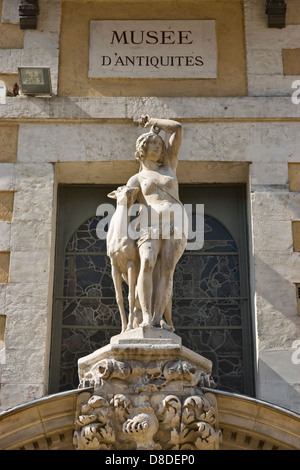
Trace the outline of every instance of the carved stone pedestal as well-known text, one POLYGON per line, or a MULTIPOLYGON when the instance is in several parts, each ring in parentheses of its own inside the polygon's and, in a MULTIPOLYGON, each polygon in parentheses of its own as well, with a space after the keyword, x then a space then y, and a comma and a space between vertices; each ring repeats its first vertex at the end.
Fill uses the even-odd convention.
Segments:
POLYGON ((180 337, 173 333, 159 328, 137 328, 111 338, 110 344, 79 360, 79 369, 80 387, 94 386, 91 393, 83 392, 78 399, 74 438, 75 448, 81 450, 189 450, 219 449, 220 433, 218 429, 217 406, 213 392, 204 393, 200 387, 211 388, 215 385, 211 378, 211 362, 203 357, 182 346, 180 337))

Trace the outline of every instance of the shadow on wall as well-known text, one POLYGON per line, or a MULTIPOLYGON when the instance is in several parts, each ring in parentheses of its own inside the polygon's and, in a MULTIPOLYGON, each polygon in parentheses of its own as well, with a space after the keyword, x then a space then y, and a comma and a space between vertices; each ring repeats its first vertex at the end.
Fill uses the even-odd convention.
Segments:
POLYGON ((266 250, 255 256, 256 301, 259 348, 258 370, 259 378, 259 398, 293 411, 300 413, 300 350, 295 348, 300 348, 300 334, 298 324, 296 290, 293 281, 288 280, 296 271, 292 264, 298 262, 298 258, 286 252, 275 252, 266 250))
POLYGON ((288 350, 266 351, 261 351, 258 365, 260 377, 260 399, 267 401, 300 414, 300 351, 295 349, 288 350), (297 377, 298 381, 296 382, 297 377))
POLYGON ((293 341, 299 338, 300 331, 297 327, 298 320, 297 309, 296 288, 294 283, 294 279, 289 280, 297 271, 298 258, 286 252, 263 251, 254 257, 256 303, 259 343, 260 350, 275 350, 292 348, 293 341))

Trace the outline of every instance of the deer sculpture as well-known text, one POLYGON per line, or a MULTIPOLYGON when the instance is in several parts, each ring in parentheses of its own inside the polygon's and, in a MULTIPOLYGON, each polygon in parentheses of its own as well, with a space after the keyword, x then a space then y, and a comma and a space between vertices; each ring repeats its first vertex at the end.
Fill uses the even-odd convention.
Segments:
POLYGON ((134 203, 138 189, 127 186, 121 186, 107 195, 116 200, 116 210, 112 217, 107 234, 107 253, 111 261, 112 275, 116 295, 116 299, 121 317, 122 332, 134 328, 134 311, 136 296, 136 284, 139 271, 139 266, 140 262, 137 245, 135 240, 129 237, 127 232, 128 208, 134 203), (129 307, 128 322, 126 315, 122 290, 122 279, 128 284, 128 295, 129 307))

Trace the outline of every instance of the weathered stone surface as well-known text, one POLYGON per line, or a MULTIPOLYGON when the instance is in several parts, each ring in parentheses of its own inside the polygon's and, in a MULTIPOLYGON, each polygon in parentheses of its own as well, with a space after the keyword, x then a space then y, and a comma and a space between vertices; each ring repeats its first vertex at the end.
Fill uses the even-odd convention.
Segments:
POLYGON ((9 223, 0 221, 0 252, 3 251, 9 251, 10 249, 10 244, 11 228, 11 224, 9 223))
MULTIPOLYGON (((297 123, 288 123, 283 132, 281 123, 262 123, 258 126, 254 124, 238 122, 233 125, 227 121, 221 123, 186 123, 184 127, 184 140, 179 155, 180 161, 223 161, 250 162, 262 164, 272 163, 274 167, 285 162, 293 162, 298 160, 300 140, 297 130, 297 123)), ((72 124, 52 124, 20 125, 19 140, 18 161, 25 163, 73 162, 82 161, 112 161, 133 160, 134 143, 140 132, 137 128, 126 123, 113 125, 101 124, 101 133, 99 125, 95 123, 74 125, 72 124)), ((279 171, 274 168, 273 172, 279 171)))
POLYGON ((42 344, 32 349, 22 348, 6 349, 6 367, 3 368, 2 377, 3 384, 7 384, 9 385, 13 384, 20 389, 24 389, 22 395, 28 395, 24 402, 37 397, 32 395, 30 390, 34 389, 38 387, 40 388, 42 384, 41 378, 44 367, 43 363, 44 361, 43 344, 42 344), (28 368, 24 367, 25 363, 30 363, 32 367, 28 368), (20 384, 26 384, 26 386, 22 385, 20 384))
POLYGON ((78 161, 111 161, 116 159, 121 160, 129 160, 133 157, 130 149, 134 148, 134 143, 137 136, 134 126, 125 124, 105 125, 101 125, 101 132, 99 132, 99 125, 94 124, 80 124, 74 127, 72 124, 56 124, 48 126, 44 124, 32 126, 30 124, 22 125, 20 129, 20 143, 18 157, 18 161, 29 163, 37 162, 42 163, 65 161, 75 162, 78 161))
POLYGON ((11 233, 10 246, 11 256, 10 260, 9 283, 3 299, 7 316, 5 339, 5 362, 2 366, 1 409, 5 409, 14 404, 34 398, 42 396, 45 390, 43 374, 47 363, 46 351, 48 338, 49 278, 51 271, 51 243, 52 231, 54 170, 52 165, 20 164, 13 167, 9 164, 4 164, 3 184, 7 187, 16 190, 14 204, 14 218, 10 225, 11 233))
POLYGON ((2 22, 7 23, 17 24, 19 22, 19 18, 18 9, 20 2, 20 0, 3 0, 2 5, 2 22))
POLYGON ((261 352, 258 366, 261 376, 260 395, 262 399, 267 399, 268 401, 275 402, 280 406, 291 408, 296 412, 300 414, 299 383, 298 379, 300 372, 300 353, 299 346, 293 350, 293 343, 291 343, 291 348, 284 350, 281 349, 267 350, 261 352))
POLYGON ((14 173, 15 165, 12 163, 1 163, 0 184, 0 191, 12 191, 14 188, 14 173))
POLYGON ((21 119, 28 118, 36 120, 43 119, 87 120, 100 119, 132 119, 136 121, 145 110, 150 114, 156 114, 166 118, 171 116, 175 119, 201 120, 206 119, 235 119, 239 120, 291 118, 300 118, 299 106, 291 105, 291 82, 289 78, 289 97, 264 96, 254 97, 226 97, 194 98, 146 97, 142 99, 131 97, 116 97, 112 98, 104 97, 99 98, 77 97, 64 98, 56 97, 49 99, 20 96, 16 99, 7 97, 6 106, 0 106, 0 118, 8 117, 21 119))
POLYGON ((13 312, 8 312, 7 325, 7 331, 5 339, 6 350, 12 349, 27 350, 34 350, 43 345, 45 341, 45 336, 47 332, 47 315, 43 312, 37 313, 25 311, 20 307, 13 312), (31 334, 26 334, 29 322, 31 326, 31 334), (16 334, 19 338, 18 345, 15 344, 14 337, 16 334))
MULTIPOLYGON (((292 192, 288 191, 287 185, 281 186, 275 184, 273 185, 252 185, 252 199, 251 197, 253 220, 271 222, 276 220, 285 222, 288 221, 300 219, 300 196, 299 192, 292 192)), ((287 238, 289 232, 286 232, 287 238)), ((282 247, 281 250, 285 248, 282 247)))

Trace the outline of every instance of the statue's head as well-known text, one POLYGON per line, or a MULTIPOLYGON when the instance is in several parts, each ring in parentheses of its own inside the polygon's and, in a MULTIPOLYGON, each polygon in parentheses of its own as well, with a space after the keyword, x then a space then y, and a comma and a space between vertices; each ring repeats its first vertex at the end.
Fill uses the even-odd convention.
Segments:
POLYGON ((152 127, 150 132, 143 134, 137 139, 135 156, 138 161, 142 163, 144 159, 150 159, 157 162, 160 165, 162 165, 165 156, 166 150, 165 142, 155 129, 152 127))

